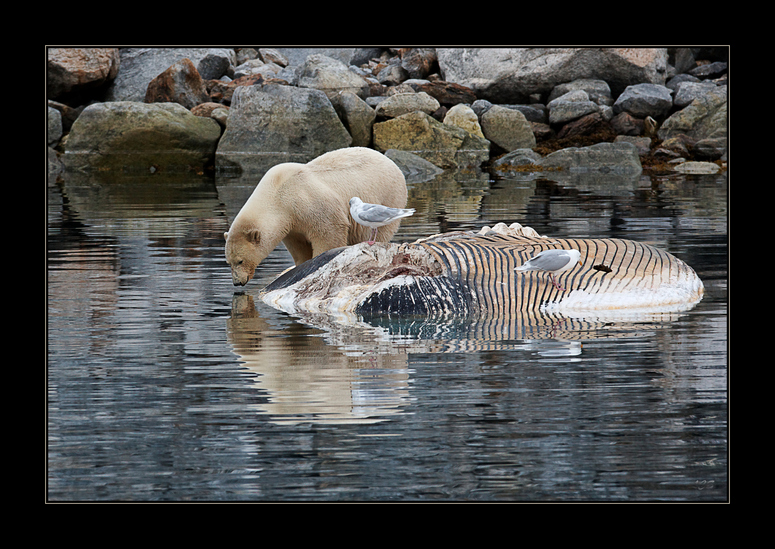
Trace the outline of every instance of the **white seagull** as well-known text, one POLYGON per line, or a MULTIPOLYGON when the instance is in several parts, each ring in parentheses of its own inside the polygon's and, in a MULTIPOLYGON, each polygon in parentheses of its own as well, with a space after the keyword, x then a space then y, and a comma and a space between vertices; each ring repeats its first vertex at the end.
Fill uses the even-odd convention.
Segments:
POLYGON ((531 258, 521 266, 516 268, 515 271, 532 271, 536 270, 549 272, 554 286, 559 290, 566 291, 556 282, 555 275, 571 269, 579 262, 580 254, 578 250, 551 249, 543 251, 531 258))
POLYGON ((370 240, 367 242, 371 245, 375 243, 378 228, 391 223, 399 219, 413 215, 415 209, 404 209, 394 208, 376 204, 365 203, 358 197, 352 197, 349 202, 351 215, 356 222, 372 229, 370 240))

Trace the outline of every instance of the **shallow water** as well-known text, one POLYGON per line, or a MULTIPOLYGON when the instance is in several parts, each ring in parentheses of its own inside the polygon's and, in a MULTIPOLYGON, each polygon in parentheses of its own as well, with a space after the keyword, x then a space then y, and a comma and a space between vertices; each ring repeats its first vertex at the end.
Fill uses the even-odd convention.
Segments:
POLYGON ((110 180, 68 175, 48 187, 47 357, 48 501, 725 501, 727 497, 727 182, 725 176, 538 179, 493 179, 486 174, 455 174, 410 183, 410 204, 418 213, 404 221, 395 241, 406 241, 436 233, 517 221, 549 236, 629 238, 660 246, 693 266, 705 284, 706 296, 692 310, 676 314, 610 319, 546 319, 527 337, 507 326, 429 325, 418 320, 353 322, 332 318, 296 318, 267 307, 257 297, 259 289, 293 263, 281 247, 262 264, 248 287, 234 289, 223 255, 223 233, 255 182, 202 177, 124 176, 110 180))

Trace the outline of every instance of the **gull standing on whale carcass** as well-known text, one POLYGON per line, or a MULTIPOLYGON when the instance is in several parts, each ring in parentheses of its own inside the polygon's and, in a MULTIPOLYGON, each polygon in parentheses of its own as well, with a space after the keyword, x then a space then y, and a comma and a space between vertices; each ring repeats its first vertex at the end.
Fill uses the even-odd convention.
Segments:
POLYGON ((559 290, 566 291, 556 281, 555 276, 562 272, 572 269, 579 262, 580 254, 579 250, 551 249, 543 251, 531 258, 521 266, 516 268, 515 271, 545 271, 550 273, 553 285, 559 290))
POLYGON ((415 211, 414 209, 404 209, 394 208, 376 204, 365 203, 358 197, 352 197, 349 202, 351 215, 356 222, 372 229, 370 240, 368 242, 371 246, 375 243, 378 228, 389 224, 399 219, 413 215, 415 211))

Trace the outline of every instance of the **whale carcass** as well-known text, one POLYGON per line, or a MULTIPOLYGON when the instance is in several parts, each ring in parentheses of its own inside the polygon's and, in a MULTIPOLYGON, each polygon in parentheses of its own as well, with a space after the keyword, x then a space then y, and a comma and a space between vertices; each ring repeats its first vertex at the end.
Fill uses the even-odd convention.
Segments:
POLYGON ((682 260, 651 245, 623 239, 552 238, 538 235, 533 229, 515 224, 507 227, 504 223, 475 232, 451 232, 407 243, 361 244, 330 250, 281 275, 260 292, 261 301, 286 312, 315 312, 356 314, 366 316, 395 315, 417 315, 442 318, 454 317, 477 318, 509 317, 532 311, 564 313, 627 309, 662 311, 688 310, 702 298, 704 286, 694 270, 682 260), (514 270, 544 249, 574 249, 580 252, 579 264, 560 275, 564 291, 554 286, 548 274, 536 271, 520 272, 514 270))

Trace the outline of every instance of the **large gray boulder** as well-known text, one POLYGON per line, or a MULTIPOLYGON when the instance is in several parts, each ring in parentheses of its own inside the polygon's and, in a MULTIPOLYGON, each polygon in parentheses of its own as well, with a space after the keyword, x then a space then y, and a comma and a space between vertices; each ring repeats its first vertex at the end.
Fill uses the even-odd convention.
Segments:
POLYGON ((320 54, 309 55, 298 74, 298 87, 318 89, 330 96, 335 95, 341 91, 350 91, 362 98, 369 97, 369 84, 360 76, 349 70, 348 65, 336 59, 320 54))
POLYGON ((570 91, 558 97, 547 104, 549 111, 549 123, 559 125, 575 120, 592 113, 600 111, 598 104, 590 100, 588 93, 582 89, 570 91))
POLYGON ((332 47, 328 48, 300 47, 278 47, 274 49, 286 58, 289 66, 296 67, 303 65, 309 56, 314 55, 321 54, 339 61, 347 65, 359 65, 368 61, 371 57, 375 57, 379 56, 380 48, 362 48, 332 47))
POLYGON ((63 134, 62 116, 60 111, 48 105, 47 112, 47 135, 48 145, 57 145, 63 134))
POLYGON ((607 82, 599 79, 579 79, 571 82, 561 84, 555 87, 550 94, 547 100, 549 102, 573 91, 582 90, 587 93, 588 99, 600 105, 604 105, 611 106, 613 103, 610 87, 607 82))
POLYGON ((150 171, 200 170, 213 163, 215 151, 221 132, 219 124, 213 119, 196 116, 177 103, 108 102, 89 105, 74 123, 66 142, 64 160, 68 169, 84 169, 150 171))
POLYGON ((572 147, 559 150, 540 159, 537 164, 545 168, 552 168, 564 170, 574 173, 597 172, 624 175, 641 174, 642 168, 637 149, 632 143, 624 142, 616 142, 614 143, 599 143, 591 146, 578 148, 572 147))
POLYGON ((350 146, 353 140, 340 120, 325 93, 319 90, 272 84, 261 86, 242 86, 237 88, 233 95, 226 129, 219 143, 216 155, 216 167, 223 170, 262 173, 279 162, 296 162, 305 163, 328 151, 350 146))
POLYGON ((149 83, 175 63, 185 58, 190 59, 194 66, 198 66, 203 59, 209 56, 217 56, 227 59, 232 65, 236 57, 234 50, 230 48, 120 48, 120 69, 106 93, 105 101, 144 101, 149 83))
POLYGON ((382 152, 392 149, 411 152, 443 169, 471 166, 476 166, 489 159, 489 141, 450 124, 443 124, 424 112, 415 111, 386 121, 374 124, 374 147, 382 152))
POLYGON ((415 111, 425 112, 427 114, 432 114, 440 108, 439 102, 434 98, 424 92, 416 93, 401 93, 389 96, 380 102, 376 107, 376 115, 380 117, 393 118, 415 111))
POLYGON ((653 84, 635 84, 627 87, 624 91, 617 99, 613 106, 614 113, 627 112, 637 118, 644 118, 648 116, 658 118, 667 114, 671 109, 673 105, 672 90, 666 86, 653 84))
POLYGON ((446 114, 442 123, 458 127, 475 135, 484 138, 484 137, 478 117, 471 107, 463 104, 456 104, 446 114))
POLYGON ((642 83, 664 84, 667 70, 667 48, 437 48, 437 57, 444 79, 472 88, 480 99, 486 99, 495 103, 526 103, 531 94, 549 92, 559 84, 585 78, 593 78, 603 80, 609 84, 614 95, 618 95, 628 85, 642 83))
POLYGON ((375 110, 353 92, 349 91, 341 91, 337 94, 329 97, 340 119, 352 137, 352 146, 370 147, 372 139, 372 130, 376 117, 375 110))
POLYGON ((727 137, 727 118, 728 114, 727 97, 727 89, 724 85, 716 89, 703 94, 694 99, 691 104, 667 118, 658 131, 658 137, 663 140, 682 134, 698 140, 727 137))
POLYGON ((717 91, 718 86, 713 82, 684 82, 678 83, 675 88, 674 107, 683 108, 689 105, 697 98, 706 93, 717 91))
POLYGON ((530 124, 520 111, 497 105, 494 105, 481 116, 481 127, 485 138, 507 151, 524 148, 532 148, 536 146, 536 140, 530 124))

